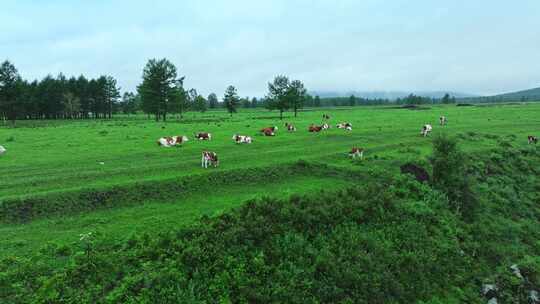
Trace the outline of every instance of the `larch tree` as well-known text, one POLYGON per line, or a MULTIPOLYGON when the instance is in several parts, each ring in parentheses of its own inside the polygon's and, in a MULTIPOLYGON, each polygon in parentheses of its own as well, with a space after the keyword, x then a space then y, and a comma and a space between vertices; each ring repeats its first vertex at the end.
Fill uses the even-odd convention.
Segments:
POLYGON ((6 119, 10 120, 14 123, 17 117, 18 113, 18 96, 20 95, 21 83, 22 81, 15 66, 6 60, 0 66, 0 114, 5 122, 6 119))
POLYGON ((235 87, 231 85, 226 89, 223 101, 225 107, 232 117, 233 113, 237 113, 237 108, 240 102, 240 99, 238 95, 237 91, 235 87))
POLYGON ((160 117, 165 121, 172 102, 174 98, 178 97, 176 92, 178 79, 177 70, 175 66, 168 59, 155 60, 157 59, 150 59, 143 70, 143 81, 137 88, 143 104, 143 110, 148 111, 155 115, 156 121, 159 121, 160 117))
POLYGON ((299 80, 293 80, 290 84, 289 89, 288 98, 292 108, 294 112, 294 116, 297 117, 298 108, 299 109, 303 108, 307 92, 305 88, 303 83, 299 80))

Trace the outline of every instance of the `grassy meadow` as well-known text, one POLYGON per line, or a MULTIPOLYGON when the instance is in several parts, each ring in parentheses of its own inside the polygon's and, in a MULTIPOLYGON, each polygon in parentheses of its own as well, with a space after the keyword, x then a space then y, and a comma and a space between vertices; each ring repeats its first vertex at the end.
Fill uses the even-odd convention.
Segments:
POLYGON ((445 132, 460 139, 460 147, 467 152, 483 152, 498 145, 498 138, 505 137, 520 145, 526 145, 526 135, 540 133, 540 104, 516 104, 465 107, 437 106, 420 110, 399 109, 388 107, 372 107, 305 109, 295 118, 289 112, 281 122, 276 113, 265 110, 242 110, 231 117, 223 111, 211 111, 204 113, 187 113, 182 120, 171 117, 166 123, 147 120, 145 116, 118 117, 112 120, 86 121, 19 121, 16 128, 0 127, 0 143, 9 151, 0 158, 0 198, 4 211, 23 200, 37 198, 41 204, 55 204, 59 207, 52 211, 45 207, 31 216, 12 219, 3 218, 0 224, 0 256, 29 254, 50 242, 63 244, 77 241, 80 233, 98 231, 112 238, 123 238, 140 231, 161 231, 192 223, 203 215, 213 216, 240 205, 247 200, 265 196, 286 197, 296 194, 314 194, 321 190, 339 189, 363 181, 344 177, 338 170, 351 170, 369 175, 373 168, 398 172, 400 164, 408 160, 423 161, 431 151, 431 138, 445 132), (61 206, 67 197, 72 205, 77 203, 77 194, 88 190, 94 195, 109 191, 115 187, 131 193, 124 198, 120 194, 104 208, 70 206, 69 211, 61 206), (190 140, 181 147, 169 148, 158 147, 155 142, 160 136, 187 135, 190 140), (200 166, 201 150, 216 151, 220 157, 220 167, 204 169, 200 166), (308 133, 307 128, 311 123, 321 124, 323 112, 329 114, 331 129, 320 134, 308 133), (366 148, 364 161, 351 161, 346 155, 353 145, 366 148), (236 145, 232 139, 233 134, 250 135, 255 139, 252 145, 236 145), (257 131, 266 126, 279 126, 276 137, 262 137, 257 131), (299 169, 293 165, 300 160, 323 166, 315 171, 299 169), (212 141, 195 141, 192 134, 201 131, 213 133, 212 141), (420 127, 429 122, 435 128, 429 138, 420 137, 420 127), (352 133, 335 128, 336 123, 344 121, 353 123, 352 133), (165 186, 178 180, 184 182, 182 191, 165 186), (284 122, 294 123, 298 130, 294 133, 286 132, 284 122), (155 193, 133 190, 133 184, 142 189, 151 184, 155 193), (440 114, 448 117, 448 126, 437 125, 440 114))

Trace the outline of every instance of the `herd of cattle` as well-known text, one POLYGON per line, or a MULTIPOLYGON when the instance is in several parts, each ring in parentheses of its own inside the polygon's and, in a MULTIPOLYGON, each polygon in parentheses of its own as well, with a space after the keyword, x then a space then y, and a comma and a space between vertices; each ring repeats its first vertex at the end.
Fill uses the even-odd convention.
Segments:
MULTIPOLYGON (((189 140, 187 136, 173 136, 169 137, 163 137, 158 139, 157 143, 159 146, 166 147, 180 146, 181 145, 189 140)), ((202 151, 201 166, 207 169, 209 165, 216 167, 219 165, 219 161, 217 153, 210 151, 202 151)), ((254 141, 251 136, 234 134, 232 140, 237 144, 250 144, 254 141)), ((320 125, 311 124, 308 128, 308 132, 317 133, 330 129, 330 125, 325 122, 320 125)), ((277 126, 262 128, 259 133, 265 136, 275 136, 278 130, 277 126)), ((353 159, 358 157, 362 160, 364 150, 363 148, 353 147, 348 154, 353 159)), ((206 140, 210 141, 212 137, 211 133, 204 132, 200 132, 195 134, 194 138, 198 140, 206 140)), ((349 122, 343 122, 336 125, 337 129, 343 129, 346 131, 352 131, 352 124, 349 122)), ((425 137, 433 130, 432 124, 425 124, 421 129, 421 135, 425 137)), ((296 127, 292 124, 287 122, 285 125, 287 132, 296 132, 296 127)), ((530 135, 528 137, 528 144, 538 144, 538 137, 530 135)), ((442 126, 446 125, 448 121, 445 116, 440 116, 439 121, 440 125, 442 126)), ((2 146, 0 146, 0 155, 5 154, 7 150, 2 146)), ((330 116, 326 114, 323 114, 323 120, 329 120, 330 116)))
MULTIPOLYGON (((171 137, 163 137, 157 140, 157 145, 164 147, 171 147, 181 145, 189 139, 185 136, 173 136, 171 137)), ((219 165, 219 161, 217 153, 212 151, 202 151, 201 166, 207 169, 209 165, 216 167, 219 165)), ((253 140, 252 136, 244 135, 234 134, 232 140, 237 144, 251 144, 253 140)), ((321 132, 330 129, 330 126, 326 121, 320 125, 311 124, 308 128, 308 132, 315 133, 321 132)), ((354 146, 348 153, 349 157, 363 159, 364 148, 354 146)), ((277 126, 262 128, 259 132, 260 134, 266 136, 275 136, 278 130, 277 126)), ((194 135, 194 138, 198 140, 211 140, 212 136, 211 133, 203 132, 199 132, 194 135)), ((348 122, 341 122, 336 125, 336 128, 348 131, 352 131, 352 123, 348 122)), ((425 137, 433 130, 432 124, 425 124, 421 129, 421 135, 425 137)), ((297 128, 293 124, 286 122, 285 127, 288 132, 296 132, 297 128)), ((439 121, 440 125, 444 126, 448 123, 448 119, 444 116, 440 116, 439 121)), ((535 143, 539 140, 534 136, 528 136, 528 144, 535 143)), ((330 116, 326 114, 323 114, 323 120, 329 120, 330 116)))
MULTIPOLYGON (((162 147, 172 147, 181 145, 189 140, 187 136, 181 135, 183 136, 177 136, 163 137, 158 139, 157 144, 162 147)), ((217 167, 219 164, 219 159, 217 153, 212 151, 203 151, 201 157, 201 166, 204 168, 208 168, 208 166, 212 166, 217 167)), ((237 144, 250 144, 254 141, 251 136, 234 134, 232 140, 237 144)), ((316 133, 330 129, 330 125, 326 122, 321 125, 316 125, 312 124, 308 127, 308 131, 316 133)), ((259 133, 265 136, 275 136, 278 130, 277 126, 262 128, 259 133)), ((362 160, 364 150, 363 148, 353 147, 349 153, 348 153, 351 158, 355 158, 360 157, 362 160)), ((212 133, 200 132, 193 135, 196 140, 206 140, 210 141, 212 138, 212 133)), ((352 131, 352 123, 348 122, 343 122, 336 125, 337 129, 343 129, 347 131, 352 131)), ((285 126, 288 132, 296 132, 297 130, 293 124, 286 122, 285 126)), ((327 120, 331 117, 326 114, 323 114, 323 119, 327 120)))

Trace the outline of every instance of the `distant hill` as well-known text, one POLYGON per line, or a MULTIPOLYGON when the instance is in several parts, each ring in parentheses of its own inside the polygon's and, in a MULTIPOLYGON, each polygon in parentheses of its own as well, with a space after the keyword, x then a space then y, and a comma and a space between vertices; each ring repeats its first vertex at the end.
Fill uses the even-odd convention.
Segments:
POLYGON ((352 95, 359 97, 370 99, 385 99, 394 100, 398 98, 402 98, 412 94, 419 96, 433 98, 441 98, 447 93, 451 96, 458 98, 466 98, 477 97, 477 95, 470 94, 457 92, 443 91, 412 91, 408 92, 404 91, 355 91, 351 90, 349 91, 310 91, 310 95, 316 96, 320 96, 321 98, 348 97, 352 95))
POLYGON ((532 100, 540 100, 540 88, 535 88, 531 89, 519 91, 502 94, 491 96, 495 98, 500 98, 506 100, 519 100, 523 99, 532 100))

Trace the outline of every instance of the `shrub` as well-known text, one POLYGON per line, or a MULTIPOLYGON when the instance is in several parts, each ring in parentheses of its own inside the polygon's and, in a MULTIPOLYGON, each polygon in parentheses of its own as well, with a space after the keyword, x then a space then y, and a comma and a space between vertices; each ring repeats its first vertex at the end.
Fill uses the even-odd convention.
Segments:
POLYGON ((433 141, 433 155, 429 158, 433 168, 432 179, 432 183, 435 188, 445 193, 449 199, 451 208, 456 212, 461 213, 466 219, 471 220, 474 215, 474 210, 476 206, 476 200, 471 188, 472 181, 467 174, 467 157, 458 149, 456 140, 449 138, 445 135, 437 136, 433 141))

